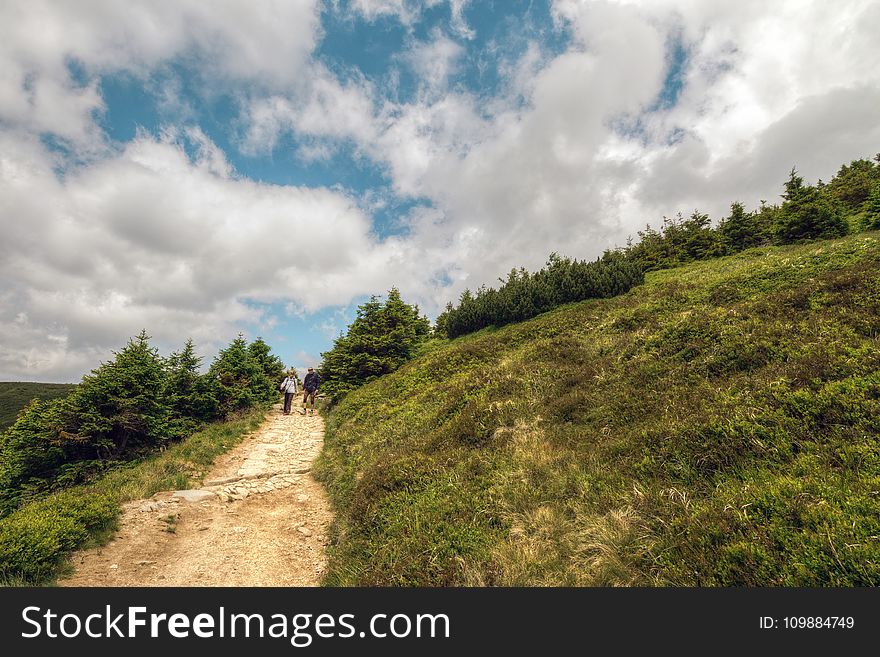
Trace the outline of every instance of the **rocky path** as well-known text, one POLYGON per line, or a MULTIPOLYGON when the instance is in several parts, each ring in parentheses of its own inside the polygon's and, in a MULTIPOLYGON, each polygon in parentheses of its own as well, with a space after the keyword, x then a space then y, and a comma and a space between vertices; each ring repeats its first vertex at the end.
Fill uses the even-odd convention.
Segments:
POLYGON ((261 428, 220 458, 199 489, 158 493, 150 499, 130 502, 124 506, 119 532, 108 545, 75 554, 72 560, 75 571, 72 576, 58 583, 63 586, 317 586, 325 567, 326 529, 332 517, 323 489, 311 476, 310 469, 323 444, 323 419, 318 416, 303 416, 296 412, 286 417, 274 409, 261 428))

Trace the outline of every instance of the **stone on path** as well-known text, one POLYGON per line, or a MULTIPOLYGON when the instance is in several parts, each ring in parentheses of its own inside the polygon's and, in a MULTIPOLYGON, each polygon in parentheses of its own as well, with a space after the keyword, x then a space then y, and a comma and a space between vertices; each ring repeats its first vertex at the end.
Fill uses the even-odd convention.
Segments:
POLYGON ((216 494, 214 492, 205 490, 194 489, 192 490, 178 490, 173 492, 173 497, 177 498, 186 502, 198 502, 216 498, 216 494))

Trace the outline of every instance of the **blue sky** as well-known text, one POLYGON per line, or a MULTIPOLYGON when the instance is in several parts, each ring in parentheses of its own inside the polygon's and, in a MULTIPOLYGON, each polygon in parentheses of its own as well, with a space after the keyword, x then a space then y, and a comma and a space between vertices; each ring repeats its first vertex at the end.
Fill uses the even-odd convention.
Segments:
POLYGON ((841 163, 880 151, 880 62, 874 36, 880 24, 876 2, 764 2, 696 3, 679 0, 300 0, 296 2, 146 2, 24 0, 0 7, 0 217, 4 234, 0 304, 0 380, 75 381, 145 327, 165 354, 191 336, 208 360, 238 333, 264 337, 288 365, 314 365, 365 300, 394 286, 431 317, 466 288, 492 283, 512 267, 539 268, 551 251, 590 259, 667 214, 702 209, 718 220, 735 199, 750 205, 776 198, 787 171, 795 165, 808 180, 829 179, 841 163))

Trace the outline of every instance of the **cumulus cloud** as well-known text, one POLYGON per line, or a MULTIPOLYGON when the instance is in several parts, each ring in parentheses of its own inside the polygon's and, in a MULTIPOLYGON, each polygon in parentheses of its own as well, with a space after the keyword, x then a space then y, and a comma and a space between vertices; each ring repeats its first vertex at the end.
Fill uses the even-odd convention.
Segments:
POLYGON ((372 85, 361 76, 343 84, 323 66, 315 64, 310 71, 310 76, 299 81, 286 93, 252 97, 245 108, 247 128, 242 139, 242 149, 249 154, 261 154, 273 151, 281 135, 288 133, 336 141, 351 140, 359 144, 370 144, 376 139, 378 103, 372 85))
MULTIPOLYGON (((706 3, 683 0, 625 0, 615 4, 633 9, 640 19, 663 30, 671 39, 679 39, 685 52, 682 93, 673 107, 640 115, 642 148, 628 155, 639 168, 638 185, 632 192, 641 212, 649 218, 699 206, 718 217, 735 198, 755 205, 759 199, 777 200, 782 181, 790 166, 796 166, 809 180, 828 179, 843 161, 872 153, 878 146, 877 122, 870 109, 880 91, 880 52, 871 42, 880 25, 880 7, 870 1, 854 0, 833 4, 792 1, 768 4, 758 1, 706 3)), ((594 3, 560 0, 554 3, 558 18, 567 22, 586 44, 592 41, 588 31, 596 23, 590 16, 594 3)))
MULTIPOLYGON (((393 65, 408 66, 416 78, 415 93, 401 100, 392 80, 334 67, 312 55, 322 36, 317 2, 283 3, 113 2, 61 3, 39 0, 4 5, 0 27, 0 262, 1 371, 5 377, 73 379, 143 326, 174 347, 188 334, 209 347, 226 341, 244 324, 268 326, 274 321, 265 303, 309 313, 396 285, 431 314, 466 287, 491 284, 513 266, 539 267, 551 251, 592 258, 663 215, 700 208, 718 218, 732 201, 776 200, 786 171, 795 164, 808 180, 829 179, 841 162, 880 150, 880 48, 880 6, 871 0, 702 2, 695 0, 554 0, 551 7, 561 48, 549 55, 535 39, 515 63, 499 66, 501 82, 494 98, 461 82, 460 65, 479 34, 465 19, 466 0, 450 0, 448 25, 417 38, 410 28, 393 65), (182 123, 159 136, 141 133, 127 145, 110 145, 94 119, 104 110, 99 78, 121 70, 142 78, 173 61, 185 61, 202 75, 235 91, 243 109, 231 141, 249 157, 269 157, 287 135, 294 136, 300 162, 330 162, 342 142, 386 177, 381 188, 358 191, 261 184, 242 176, 203 130, 172 79, 159 89, 162 103, 181 106, 182 123), (389 195, 421 202, 401 219, 407 229, 394 237, 377 237, 370 212, 379 210, 389 195), (46 145, 45 133, 72 144, 79 159, 75 168, 46 145)), ((423 10, 441 1, 353 0, 343 6, 368 22, 391 16, 413 29, 423 10)))
POLYGON ((40 375, 41 368, 58 373, 57 363, 67 362, 61 373, 77 372, 85 354, 106 353, 125 337, 147 326, 161 343, 173 345, 187 335, 213 346, 231 337, 243 322, 259 323, 269 320, 251 303, 291 300, 308 312, 327 304, 343 304, 387 281, 388 267, 400 259, 400 245, 374 243, 369 219, 346 194, 329 190, 267 185, 236 177, 218 149, 197 128, 157 139, 143 134, 128 144, 122 152, 58 179, 52 167, 52 155, 36 140, 18 140, 3 135, 0 151, 0 209, 5 239, 2 245, 0 322, 18 336, 0 351, 0 370, 9 376, 40 375), (52 350, 38 358, 26 346, 38 335, 53 335, 52 350), (197 155, 187 155, 187 144, 197 155))
POLYGON ((160 64, 181 57, 198 62, 205 74, 219 79, 255 81, 273 87, 289 83, 301 73, 315 42, 318 26, 318 3, 311 0, 287 3, 254 2, 246 4, 230 0, 207 3, 195 0, 169 2, 94 0, 73 3, 44 0, 4 3, 0 23, 0 122, 35 132, 50 132, 83 148, 101 139, 92 118, 104 108, 97 86, 97 76, 123 70, 143 77, 160 64))
MULTIPOLYGON (((687 0, 595 1, 559 0, 552 5, 558 28, 571 34, 570 48, 549 60, 533 45, 509 71, 500 96, 490 101, 447 84, 463 46, 437 30, 428 42, 412 41, 406 59, 418 74, 421 92, 412 100, 395 104, 369 84, 344 86, 331 78, 320 85, 329 91, 298 105, 278 99, 252 106, 251 130, 265 146, 284 131, 354 140, 365 154, 384 167, 398 196, 431 198, 434 209, 411 216, 407 248, 415 260, 433 252, 432 261, 445 270, 430 274, 438 283, 428 301, 436 306, 465 287, 490 282, 513 265, 539 266, 552 249, 590 258, 619 243, 649 222, 658 224, 662 216, 699 208, 719 218, 733 199, 756 205, 759 199, 775 200, 786 170, 796 164, 809 179, 829 178, 842 161, 872 152, 878 143, 878 128, 873 113, 880 84, 880 52, 871 44, 880 13, 875 3, 857 0, 831 5, 784 2, 769 7, 763 2, 707 3, 687 0), (325 112, 338 106, 342 133, 303 118, 325 112), (682 84, 671 102, 660 102, 673 72, 682 84), (676 47, 684 54, 680 62, 673 55, 676 47), (442 244, 445 258, 433 250, 442 244)), ((412 3, 355 3, 367 18, 392 13, 411 18, 412 3)))

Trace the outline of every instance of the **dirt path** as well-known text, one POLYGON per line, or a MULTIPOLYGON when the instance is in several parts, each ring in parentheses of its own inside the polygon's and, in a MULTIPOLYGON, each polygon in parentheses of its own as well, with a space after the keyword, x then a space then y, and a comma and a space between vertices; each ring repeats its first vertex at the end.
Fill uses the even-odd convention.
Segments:
POLYGON ((274 409, 261 428, 219 459, 199 489, 159 493, 149 499, 124 504, 119 533, 107 545, 75 554, 72 560, 75 573, 58 584, 65 586, 317 586, 325 567, 326 528, 332 517, 323 489, 311 476, 310 469, 323 444, 323 420, 320 416, 283 415, 274 409))

